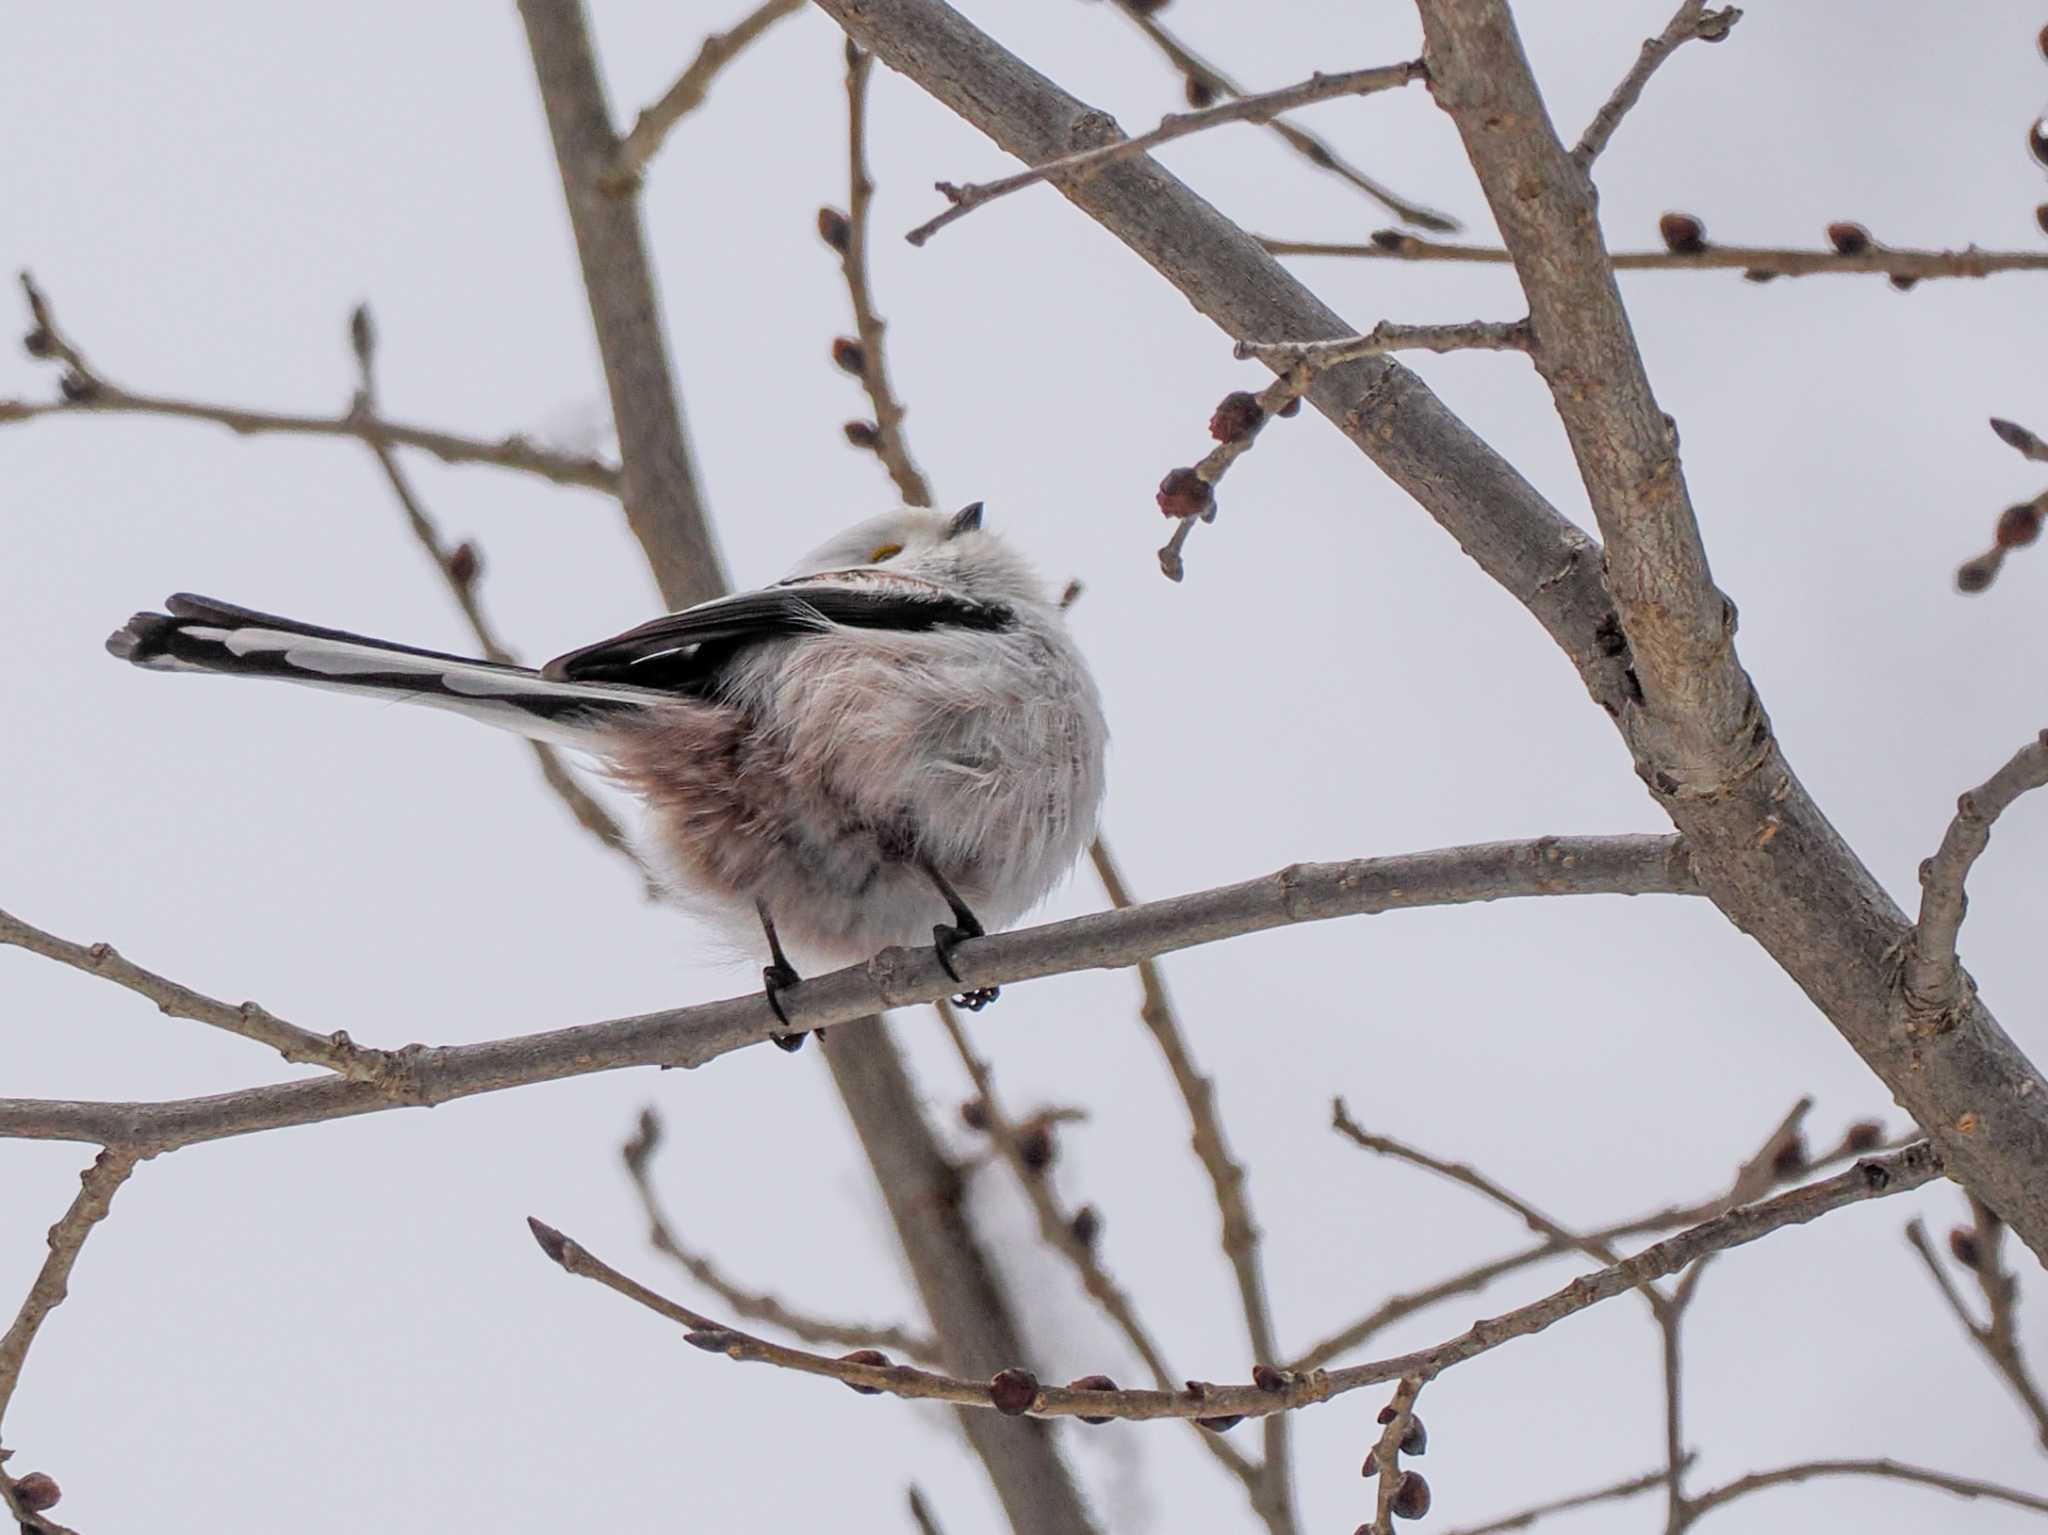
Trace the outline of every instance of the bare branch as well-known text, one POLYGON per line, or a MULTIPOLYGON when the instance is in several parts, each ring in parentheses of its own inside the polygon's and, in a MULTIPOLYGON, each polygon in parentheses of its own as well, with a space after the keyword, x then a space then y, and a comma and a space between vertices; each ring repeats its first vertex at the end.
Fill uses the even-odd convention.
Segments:
POLYGON ((349 1117, 405 1104, 438 1102, 593 1072, 648 1065, 695 1066, 790 1029, 806 1031, 956 994, 963 986, 999 985, 1087 968, 1121 968, 1157 954, 1292 923, 1392 910, 1530 895, 1692 893, 1695 887, 1682 849, 1674 838, 1627 836, 1477 845, 1345 864, 1299 865, 1244 884, 970 940, 954 950, 955 977, 930 949, 886 949, 868 962, 806 980, 783 993, 786 1026, 759 994, 543 1033, 452 1047, 409 1046, 393 1056, 402 1066, 403 1092, 366 1084, 295 1083, 164 1103, 87 1103, 0 1099, 0 1138, 68 1139, 167 1148, 293 1124, 349 1117))
POLYGON ((1047 179, 1091 175, 1107 164, 1148 152, 1159 145, 1232 122, 1268 122, 1282 112, 1340 97, 1366 95, 1403 86, 1425 77, 1420 62, 1411 62, 1333 74, 1317 73, 1304 81, 1272 91, 1237 98, 1200 110, 1166 116, 1156 127, 1140 135, 1069 153, 992 182, 958 185, 942 182, 936 185, 954 206, 907 234, 910 244, 921 246, 939 230, 986 203, 1047 179))
POLYGON ((320 1066, 347 1081, 381 1088, 393 1083, 395 1066, 388 1052, 356 1046, 344 1031, 322 1036, 289 1023, 255 1003, 227 1004, 131 963, 106 943, 77 944, 44 931, 0 910, 0 945, 20 948, 100 978, 151 1000, 165 1015, 193 1020, 265 1045, 291 1063, 320 1066))
MULTIPOLYGON (((1895 248, 1875 244, 1856 252, 1712 244, 1695 251, 1646 250, 1609 253, 1608 260, 1615 271, 1666 270, 1686 271, 1735 270, 1761 279, 1829 274, 1880 274, 1911 282, 1944 278, 1983 278, 2007 272, 2048 270, 2048 252, 1988 252, 1973 246, 1960 250, 1936 251, 1895 248)), ((1274 256, 1313 256, 1412 261, 1440 261, 1509 265, 1514 258, 1503 248, 1432 241, 1394 230, 1381 230, 1366 243, 1313 241, 1260 237, 1261 246, 1274 256)))
POLYGON ((650 1245, 676 1262, 697 1282, 716 1295, 736 1316, 777 1327, 808 1343, 892 1352, 925 1364, 938 1364, 942 1358, 938 1341, 901 1326, 873 1326, 826 1319, 791 1309, 771 1293, 750 1290, 731 1281, 706 1257, 683 1246, 653 1186, 649 1163, 661 1133, 660 1121, 653 1108, 643 1109, 635 1135, 623 1146, 622 1159, 649 1224, 650 1245))
POLYGON ((727 31, 707 36, 693 60, 657 101, 642 111, 619 144, 609 174, 609 183, 620 188, 634 186, 679 120, 702 105, 715 78, 729 63, 778 21, 803 9, 807 0, 764 0, 727 31))
POLYGON ((1501 1535, 1505 1532, 1526 1529, 1547 1515, 1570 1511, 1604 1502, 1623 1500, 1668 1484, 1671 1474, 1668 1469, 1660 1469, 1641 1476, 1589 1491, 1530 1506, 1515 1513, 1477 1525, 1459 1527, 1445 1535, 1501 1535))
POLYGON ((529 1219, 544 1252, 568 1272, 590 1278, 692 1330, 694 1345, 742 1362, 762 1362, 886 1394, 1038 1417, 1091 1416, 1139 1421, 1178 1418, 1231 1420, 1299 1409, 1384 1381, 1413 1377, 1422 1382, 1514 1339, 1533 1335, 1589 1307, 1681 1269, 1704 1255, 1755 1241, 1784 1226, 1807 1223, 1835 1209, 1915 1188, 1941 1175, 1939 1159, 1930 1144, 1921 1143, 1889 1156, 1866 1159, 1849 1171, 1728 1214, 1668 1239, 1619 1264, 1581 1277, 1536 1302, 1473 1325, 1468 1331, 1435 1346, 1385 1360, 1262 1383, 1222 1384, 1198 1382, 1179 1392, 1051 1387, 1011 1370, 986 1383, 895 1365, 877 1365, 807 1353, 746 1334, 660 1296, 603 1263, 559 1231, 529 1219))
MULTIPOLYGON (((1265 125, 1314 166, 1340 178, 1406 222, 1441 233, 1454 232, 1460 227, 1455 219, 1405 198, 1358 170, 1335 153, 1326 140, 1291 122, 1279 119, 1265 125)), ((1162 53, 1184 76, 1191 106, 1200 106, 1217 96, 1242 97, 1249 92, 1210 62, 1197 54, 1159 21, 1156 15, 1125 0, 1114 0, 1115 5, 1162 53)))
POLYGON ((1950 1309, 1991 1366, 2005 1379, 2035 1424, 2043 1448, 2048 1450, 2048 1402, 2034 1380, 2021 1351, 2016 1322, 2017 1280, 2001 1262, 2002 1229, 1996 1218, 1978 1204, 1975 1230, 1968 1232, 1970 1264, 1986 1300, 1990 1321, 1982 1325, 1975 1320, 1928 1239, 1923 1223, 1916 1217, 1905 1228, 1906 1237, 1934 1279, 1950 1309))
POLYGON ((2010 1488, 1908 1465, 1888 1459, 1818 1460, 1748 1475, 1694 1497, 1689 1504, 1689 1522, 1732 1500, 1765 1489, 1828 1476, 1867 1476, 1893 1479, 1944 1490, 1969 1499, 1982 1498, 2048 1514, 2048 1498, 2010 1488))
POLYGON ((1588 171, 1624 117, 1636 105, 1651 75, 1678 47, 1695 38, 1713 42, 1724 40, 1743 12, 1731 6, 1715 11, 1705 10, 1704 0, 1683 0, 1677 12, 1659 36, 1646 40, 1634 65, 1589 124, 1572 153, 1572 160, 1582 172, 1588 171))
POLYGON ((1960 796, 1955 814, 1935 855, 1920 866, 1922 896, 1919 916, 1905 949, 1901 981, 1909 1007, 1930 1021, 1923 1026, 1936 1033, 1947 1026, 1957 1009, 1967 1006, 1974 989, 1958 965, 1956 943, 1967 905, 1965 884, 1972 867, 1988 846, 1992 825, 2021 794, 2048 785, 2048 730, 2024 747, 1985 782, 1960 796))
POLYGON ((1250 450, 1259 434, 1273 417, 1298 412, 1301 396, 1311 383, 1312 371, 1305 365, 1296 365, 1254 396, 1248 393, 1229 395, 1212 418, 1210 431, 1219 444, 1191 467, 1173 469, 1162 479, 1156 499, 1163 514, 1179 519, 1174 533, 1157 554, 1163 574, 1177 583, 1184 578, 1183 548, 1197 521, 1214 522, 1216 514, 1214 487, 1237 459, 1250 450))
POLYGON ((874 411, 874 451, 887 469, 906 505, 929 508, 934 502, 928 483, 911 458, 902 425, 905 409, 892 393, 884 353, 885 323, 875 311, 868 267, 868 255, 873 185, 866 154, 866 102, 872 70, 872 56, 849 42, 847 49, 849 200, 841 265, 850 295, 860 349, 860 374, 874 411))
POLYGON ((1399 1459, 1402 1444, 1415 1426, 1414 1405, 1424 1384, 1422 1376, 1408 1376, 1400 1381, 1392 1398, 1379 1415, 1384 1427, 1372 1450, 1367 1464, 1377 1479, 1375 1517, 1370 1527, 1370 1535, 1394 1535, 1395 1501, 1403 1480, 1399 1459))
POLYGON ((81 1189, 64 1215, 48 1232, 49 1252, 12 1324, 0 1338, 0 1419, 4 1416, 17 1386, 29 1350, 49 1313, 67 1298, 69 1279, 81 1249, 95 1226, 107 1216, 114 1195, 131 1174, 142 1153, 130 1148, 102 1149, 92 1165, 81 1174, 81 1189))
POLYGON ((1282 372, 1303 364, 1314 370, 1361 358, 1401 350, 1421 350, 1442 353, 1464 350, 1530 350, 1530 335, 1527 320, 1508 322, 1475 321, 1450 324, 1406 325, 1380 321, 1371 332, 1352 337, 1310 342, 1237 342, 1233 354, 1240 360, 1259 360, 1282 372))
POLYGON ((285 434, 357 439, 375 446, 402 446, 420 449, 448 463, 482 463, 533 474, 557 483, 619 494, 619 469, 598 459, 546 451, 518 434, 491 442, 400 423, 353 410, 334 417, 281 414, 130 392, 89 368, 80 352, 56 326, 48 301, 27 272, 20 277, 29 302, 34 326, 29 336, 30 352, 65 364, 63 399, 46 402, 0 400, 0 424, 49 417, 94 414, 142 414, 211 422, 243 435, 285 434))
MULTIPOLYGON (((1259 1244, 1260 1234, 1245 1191, 1246 1173, 1231 1151, 1217 1104, 1213 1080, 1202 1072, 1184 1035, 1158 963, 1148 957, 1137 964, 1141 990, 1140 1018, 1160 1050, 1188 1114, 1192 1149, 1208 1177, 1218 1211, 1221 1247, 1236 1283, 1254 1362, 1277 1367, 1280 1357, 1259 1244)), ((1262 1482, 1254 1503, 1275 1533, 1293 1526, 1291 1453, 1285 1414, 1267 1419, 1262 1482)), ((1091 861, 1108 900, 1117 911, 1133 908, 1134 901, 1106 840, 1099 835, 1090 848, 1091 861)))

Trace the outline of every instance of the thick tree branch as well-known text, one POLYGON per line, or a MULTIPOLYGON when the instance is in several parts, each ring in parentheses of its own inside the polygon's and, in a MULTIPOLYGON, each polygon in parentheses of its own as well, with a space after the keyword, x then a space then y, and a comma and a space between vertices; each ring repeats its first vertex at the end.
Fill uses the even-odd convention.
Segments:
POLYGON ((707 1257, 684 1247, 654 1187, 648 1164, 661 1139, 661 1122, 652 1107, 643 1110, 634 1135, 622 1148, 622 1159, 649 1225, 649 1245, 676 1262, 690 1277, 719 1298, 736 1316, 778 1328, 805 1342, 854 1349, 880 1349, 935 1367, 943 1362, 937 1341, 898 1325, 876 1326, 833 1320, 794 1310, 769 1292, 751 1290, 732 1281, 707 1257))
MULTIPOLYGON (((1357 169, 1335 153, 1326 140, 1290 121, 1276 120, 1264 125, 1312 164, 1346 182, 1406 222, 1441 233, 1455 232, 1460 226, 1455 219, 1401 196, 1357 169)), ((1239 97, 1249 94, 1240 84, 1191 49, 1158 20, 1154 7, 1142 7, 1127 0, 1112 1, 1183 75, 1190 105, 1200 106, 1218 96, 1239 97)))
POLYGON ((1339 97, 1365 95, 1404 86, 1424 76, 1420 63, 1411 62, 1332 74, 1317 73, 1304 81, 1272 91, 1240 97, 1196 111, 1167 115, 1156 127, 1137 136, 1067 153, 994 181, 956 185, 942 181, 937 187, 954 206, 909 232, 907 240, 919 247, 944 227, 989 202, 1048 179, 1085 179, 1113 162, 1146 153, 1162 144, 1225 124, 1237 122, 1267 123, 1283 112, 1339 97))
POLYGON ((131 1174, 140 1156, 134 1150, 107 1148, 81 1176, 81 1189, 66 1212, 48 1232, 49 1252, 12 1324, 0 1338, 0 1420, 4 1417, 17 1386, 30 1347, 49 1313, 67 1298, 69 1279, 83 1245, 96 1225, 107 1216, 114 1195, 131 1174))
POLYGON ((646 554, 663 598, 672 609, 685 607, 721 594, 729 586, 697 483, 669 358, 636 196, 607 180, 620 150, 579 0, 519 0, 521 14, 558 163, 622 453, 620 492, 628 522, 646 554))
POLYGON ((658 100, 638 114, 631 130, 621 140, 608 174, 614 187, 634 185, 680 120, 702 105, 717 74, 777 22, 803 9, 807 0, 764 0, 726 31, 707 36, 692 61, 658 100))
POLYGON ((1223 1384, 1199 1382, 1179 1392, 1046 1386, 1019 1371, 981 1381, 892 1365, 876 1365, 810 1354, 746 1334, 649 1291, 550 1227, 530 1220, 543 1251, 571 1274, 591 1278, 692 1330, 694 1345, 736 1360, 768 1363, 883 1394, 1038 1417, 1093 1416, 1137 1421, 1182 1418, 1227 1422, 1315 1405, 1368 1386, 1408 1377, 1420 1383, 1515 1339, 1533 1335, 1589 1307, 1680 1270, 1707 1254, 1750 1243, 1786 1226, 1806 1223, 1842 1207, 1921 1186, 1942 1173, 1936 1152, 1925 1142, 1888 1156, 1867 1159, 1843 1174, 1729 1213, 1655 1245, 1621 1263, 1580 1277, 1538 1301, 1479 1323, 1445 1342, 1393 1358, 1275 1381, 1223 1384))
MULTIPOLYGON (((1625 836, 1485 844, 1341 864, 1299 865, 1242 884, 968 941, 954 950, 952 976, 931 949, 886 949, 866 963, 808 979, 782 994, 791 1027, 804 1032, 954 995, 964 986, 1000 985, 1088 968, 1122 968, 1162 953, 1288 924, 1395 910, 1524 896, 1568 894, 1689 894, 1694 890, 1683 848, 1673 837, 1625 836)), ((390 1053, 395 1069, 390 1083, 299 1082, 161 1103, 103 1103, 0 1099, 0 1137, 73 1140, 164 1149, 296 1124, 314 1123, 635 1066, 693 1067, 788 1030, 757 990, 745 997, 457 1047, 410 1046, 390 1053)))
POLYGON ((1969 873, 1988 846, 1993 823, 2023 794, 2048 785, 2048 730, 2019 751, 1985 782, 1962 795, 1937 852, 1920 869, 1922 896, 1919 916, 1905 949, 1902 980, 1908 1006, 1927 1017, 1930 1030, 1945 1027, 1948 1019, 1968 1004, 1975 989, 1959 968, 1956 944, 1967 906, 1965 886, 1969 873))
POLYGON ((100 978, 151 1000, 165 1015, 193 1020, 265 1045, 291 1063, 320 1066, 345 1080, 381 1089, 395 1085, 397 1067, 388 1052, 356 1046, 345 1032, 321 1035, 294 1025, 251 1001, 229 1005, 134 964, 105 943, 77 944, 37 928, 5 911, 0 911, 0 945, 20 948, 100 978))
MULTIPOLYGON (((1974 247, 1949 251, 1900 249, 1874 244, 1854 252, 1711 244, 1695 251, 1646 250, 1609 253, 1609 264, 1616 271, 1668 270, 1677 271, 1735 270, 1760 279, 1833 274, 1885 275, 1908 283, 1941 278, 1980 278, 2017 271, 2048 271, 2048 252, 1987 252, 1974 247)), ((1396 230, 1381 230, 1367 242, 1331 242, 1259 237, 1260 246, 1271 255, 1512 265, 1512 253, 1498 247, 1431 241, 1396 230)))
POLYGON ((1662 63, 1685 42, 1697 39, 1715 42, 1723 40, 1743 13, 1733 6, 1714 11, 1706 10, 1704 0, 1683 0, 1676 13, 1659 36, 1644 41, 1635 64, 1592 119, 1571 154, 1572 162, 1585 173, 1610 140, 1623 117, 1636 105, 1649 78, 1662 63))

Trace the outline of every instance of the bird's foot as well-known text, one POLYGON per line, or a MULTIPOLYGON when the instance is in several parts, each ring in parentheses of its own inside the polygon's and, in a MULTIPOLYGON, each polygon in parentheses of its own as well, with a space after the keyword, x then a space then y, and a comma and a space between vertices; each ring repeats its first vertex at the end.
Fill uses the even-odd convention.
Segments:
MULTIPOLYGON (((972 914, 963 911, 955 924, 939 924, 933 928, 934 944, 939 962, 948 975, 957 982, 963 980, 953 962, 953 951, 962 941, 985 936, 985 931, 972 914)), ((998 999, 1000 987, 981 987, 964 990, 952 999, 955 1005, 977 1013, 998 999)))
MULTIPOLYGON (((791 1026, 781 998, 781 992, 797 984, 801 978, 785 960, 765 966, 762 973, 765 996, 772 1010, 787 1029, 791 1026)), ((794 1052, 801 1049, 808 1035, 803 1030, 770 1036, 771 1041, 785 1052, 794 1052)))

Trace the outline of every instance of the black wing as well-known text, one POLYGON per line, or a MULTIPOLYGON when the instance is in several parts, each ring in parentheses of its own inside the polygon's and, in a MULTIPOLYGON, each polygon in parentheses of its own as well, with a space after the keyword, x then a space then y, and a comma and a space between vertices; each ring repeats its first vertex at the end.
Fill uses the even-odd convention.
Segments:
POLYGON ((1013 612, 1003 604, 976 601, 914 577, 866 570, 797 578, 776 586, 716 599, 658 619, 554 659, 541 670, 550 679, 619 683, 690 692, 708 685, 734 650, 759 641, 817 631, 830 626, 918 632, 947 627, 998 630, 1014 622, 1013 612))

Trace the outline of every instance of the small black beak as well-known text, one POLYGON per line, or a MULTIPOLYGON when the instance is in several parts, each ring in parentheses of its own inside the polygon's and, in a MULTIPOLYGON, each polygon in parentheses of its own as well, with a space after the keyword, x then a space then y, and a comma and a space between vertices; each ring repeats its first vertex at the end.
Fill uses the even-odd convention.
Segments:
POLYGON ((950 539, 965 532, 981 530, 984 506, 982 502, 975 502, 965 507, 952 518, 947 527, 945 538, 950 539))

